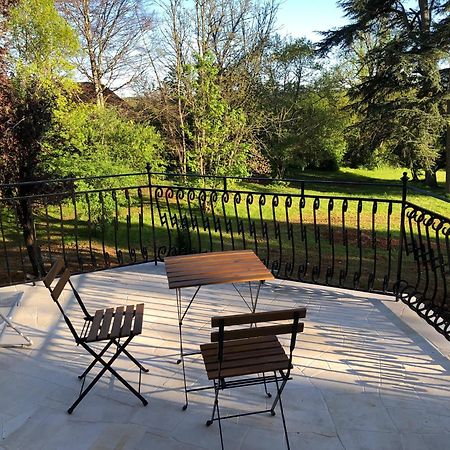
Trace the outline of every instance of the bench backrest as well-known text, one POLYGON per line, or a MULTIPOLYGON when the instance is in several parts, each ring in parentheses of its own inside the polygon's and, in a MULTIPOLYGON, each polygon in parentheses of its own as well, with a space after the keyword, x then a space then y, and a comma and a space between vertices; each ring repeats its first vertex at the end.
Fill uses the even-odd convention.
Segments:
POLYGON ((299 307, 299 308, 279 310, 264 312, 250 313, 222 316, 216 316, 211 318, 211 327, 220 329, 211 333, 211 342, 218 342, 218 359, 219 365, 223 360, 223 350, 225 341, 251 338, 255 337, 286 334, 291 334, 289 362, 292 362, 292 354, 295 347, 297 334, 303 331, 304 325, 299 319, 306 317, 306 307, 299 307), (254 324, 254 326, 249 327, 225 330, 225 327, 254 324), (256 326, 256 324, 267 323, 270 322, 278 322, 274 324, 262 326, 256 326))
POLYGON ((79 305, 87 318, 89 315, 79 295, 70 280, 70 271, 65 266, 63 258, 59 258, 53 265, 43 280, 44 284, 50 292, 52 298, 57 305, 64 318, 65 321, 77 342, 79 340, 79 336, 61 304, 60 300, 59 300, 62 293, 68 282, 76 298, 79 305), (52 285, 61 271, 63 271, 53 288, 52 285))

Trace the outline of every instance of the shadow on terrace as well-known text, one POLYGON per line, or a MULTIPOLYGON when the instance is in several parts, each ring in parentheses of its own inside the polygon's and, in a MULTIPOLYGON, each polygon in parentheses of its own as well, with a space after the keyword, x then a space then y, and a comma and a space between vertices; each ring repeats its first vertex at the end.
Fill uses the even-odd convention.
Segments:
MULTIPOLYGON (((131 342, 130 351, 151 370, 143 375, 141 392, 150 401, 146 408, 113 378, 105 375, 70 417, 65 411, 77 396, 80 385, 77 377, 91 360, 84 352, 75 346, 72 338, 42 283, 1 288, 0 296, 17 291, 25 292, 22 304, 13 319, 35 343, 31 348, 0 349, 0 448, 15 449, 172 449, 220 449, 217 424, 206 428, 205 421, 210 415, 213 399, 211 391, 201 391, 190 395, 190 406, 183 412, 182 369, 175 363, 178 356, 178 331, 174 291, 169 291, 163 264, 148 263, 75 276, 73 279, 89 310, 111 305, 145 303, 144 333, 131 342)), ((295 353, 293 379, 286 387, 284 405, 292 448, 325 449, 447 449, 450 436, 450 360, 424 337, 430 330, 444 342, 442 337, 405 306, 391 297, 310 285, 292 281, 278 280, 263 284, 258 310, 306 306, 308 311, 295 353)), ((245 306, 230 285, 202 287, 186 319, 184 331, 186 351, 197 350, 200 343, 209 341, 211 315, 245 312, 245 306)), ((225 447, 229 449, 284 449, 285 445, 280 417, 267 414, 224 421, 225 447)), ((224 392, 223 413, 242 412, 264 406, 264 390, 242 388, 224 392)), ((188 383, 193 386, 207 383, 202 361, 197 355, 186 363, 188 383)), ((120 358, 118 368, 127 380, 137 385, 139 374, 134 365, 125 358, 120 358)), ((63 293, 63 301, 79 326, 82 322, 82 317, 69 290, 63 293)), ((10 338, 8 329, 1 339, 10 338)), ((192 290, 185 289, 186 299, 192 290)))

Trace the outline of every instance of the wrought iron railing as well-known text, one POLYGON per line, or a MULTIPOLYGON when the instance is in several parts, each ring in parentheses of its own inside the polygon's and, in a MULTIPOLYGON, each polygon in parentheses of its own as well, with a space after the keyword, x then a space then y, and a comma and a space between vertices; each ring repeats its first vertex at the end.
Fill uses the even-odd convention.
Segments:
POLYGON ((405 202, 404 227, 404 249, 401 264, 411 268, 411 270, 402 270, 396 290, 398 296, 414 310, 450 340, 450 219, 409 202, 405 202))
POLYGON ((56 180, 32 186, 40 192, 18 197, 15 185, 9 185, 9 191, 16 194, 0 198, 0 285, 40 279, 58 255, 63 255, 68 265, 75 271, 82 272, 149 261, 163 261, 166 255, 245 248, 253 249, 277 277, 351 289, 395 294, 419 313, 450 340, 450 270, 449 219, 416 206, 407 200, 407 177, 400 183, 375 184, 381 190, 379 198, 352 195, 356 185, 372 183, 296 180, 280 180, 152 173, 149 166, 147 172, 116 177, 76 180, 56 180), (327 192, 338 183, 343 195, 332 195, 327 192), (397 196, 383 196, 385 189, 396 190, 397 196), (86 186, 86 180, 96 189, 80 189, 79 184, 86 186), (112 180, 114 185, 104 186, 100 182, 112 180))

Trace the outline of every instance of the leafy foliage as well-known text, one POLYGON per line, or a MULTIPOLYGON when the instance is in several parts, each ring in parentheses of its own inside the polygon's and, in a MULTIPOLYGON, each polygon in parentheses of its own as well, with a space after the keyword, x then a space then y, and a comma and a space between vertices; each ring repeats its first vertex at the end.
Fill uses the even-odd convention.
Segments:
POLYGON ((66 80, 65 76, 74 68, 69 60, 78 52, 79 48, 78 38, 70 26, 58 13, 52 0, 21 0, 18 6, 12 10, 10 19, 9 28, 11 36, 10 45, 10 51, 13 69, 16 78, 38 77, 42 80, 52 82, 66 80))
POLYGON ((123 112, 107 106, 107 108, 84 104, 70 105, 57 111, 55 125, 46 142, 46 148, 47 170, 60 176, 79 177, 102 175, 114 173, 142 172, 146 162, 150 162, 155 170, 164 169, 162 139, 154 127, 138 123, 123 116, 123 112))
POLYGON ((350 89, 353 110, 358 114, 359 144, 352 149, 366 159, 383 147, 388 148, 397 161, 415 171, 422 169, 433 173, 439 156, 439 142, 445 123, 441 114, 445 97, 440 77, 439 62, 450 50, 449 42, 450 24, 448 13, 450 6, 449 1, 423 1, 413 2, 386 0, 349 0, 341 3, 351 23, 339 29, 328 32, 321 44, 322 51, 327 51, 334 47, 345 49, 345 55, 351 55, 356 47, 361 47, 361 42, 371 40, 371 45, 363 52, 359 52, 357 61, 359 78, 350 89))
POLYGON ((195 64, 186 66, 185 87, 185 101, 188 112, 188 121, 185 132, 192 143, 192 148, 188 155, 188 161, 189 169, 204 174, 227 175, 247 175, 247 161, 249 154, 249 146, 245 139, 246 116, 243 110, 239 108, 232 108, 222 95, 218 81, 218 66, 214 63, 212 55, 202 56, 197 55, 195 64))
POLYGON ((315 56, 313 44, 303 39, 282 39, 277 37, 272 44, 271 52, 266 69, 266 78, 260 88, 260 108, 267 112, 267 123, 263 139, 266 143, 266 151, 276 175, 282 177, 287 175, 294 176, 307 168, 318 168, 337 169, 347 148, 344 131, 350 120, 350 115, 343 110, 346 103, 345 94, 340 85, 340 78, 337 72, 323 70, 315 56))
POLYGON ((0 148, 0 170, 5 180, 14 181, 22 180, 31 181, 41 178, 44 174, 42 166, 42 143, 44 136, 51 128, 54 110, 64 103, 70 84, 66 82, 66 74, 70 67, 67 58, 75 53, 77 48, 76 36, 57 12, 51 0, 22 0, 11 11, 6 25, 8 34, 8 68, 11 75, 4 91, 8 98, 7 120, 5 137, 0 148))

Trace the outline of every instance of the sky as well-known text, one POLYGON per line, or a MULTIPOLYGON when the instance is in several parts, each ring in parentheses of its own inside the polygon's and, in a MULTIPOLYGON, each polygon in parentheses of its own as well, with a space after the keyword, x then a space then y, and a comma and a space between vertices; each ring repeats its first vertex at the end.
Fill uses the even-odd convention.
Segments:
POLYGON ((294 37, 306 37, 314 42, 320 40, 321 37, 318 31, 326 31, 332 28, 344 25, 346 20, 342 17, 342 9, 338 7, 336 0, 282 0, 278 13, 278 18, 277 22, 278 28, 278 32, 282 35, 290 35, 294 37))

